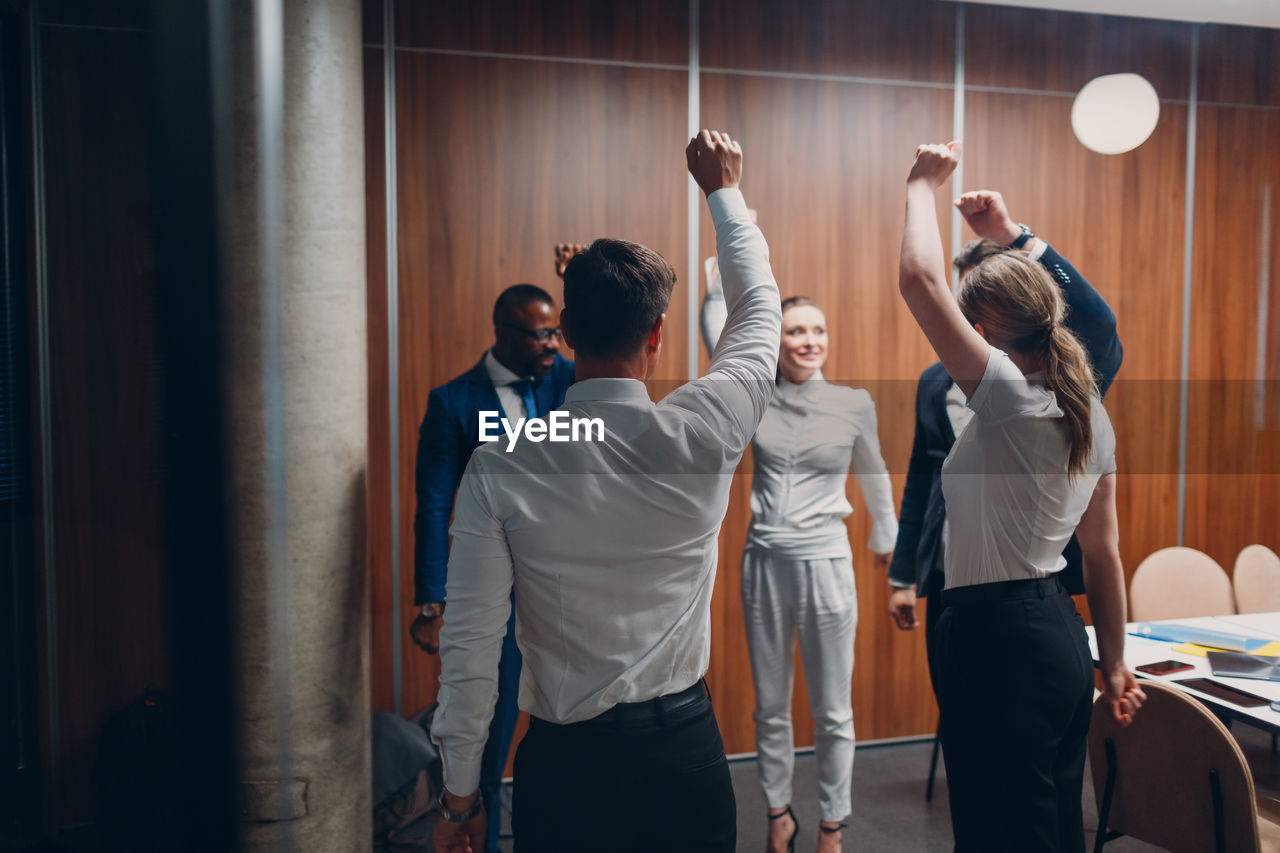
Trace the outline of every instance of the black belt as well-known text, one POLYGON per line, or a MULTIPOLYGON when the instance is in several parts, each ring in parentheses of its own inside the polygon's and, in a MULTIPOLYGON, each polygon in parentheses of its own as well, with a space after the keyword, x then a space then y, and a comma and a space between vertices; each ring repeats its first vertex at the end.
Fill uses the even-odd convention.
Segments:
POLYGON ((1037 579, 1021 579, 980 584, 952 588, 943 590, 941 600, 944 607, 963 607, 988 605, 1000 602, 1037 598, 1042 599, 1051 594, 1067 595, 1066 591, 1057 573, 1048 577, 1037 579))
POLYGON ((711 707, 710 696, 703 679, 699 679, 695 684, 680 692, 666 695, 642 702, 628 703, 619 703, 591 719, 570 725, 587 726, 609 726, 618 728, 663 726, 684 721, 700 715, 711 707))

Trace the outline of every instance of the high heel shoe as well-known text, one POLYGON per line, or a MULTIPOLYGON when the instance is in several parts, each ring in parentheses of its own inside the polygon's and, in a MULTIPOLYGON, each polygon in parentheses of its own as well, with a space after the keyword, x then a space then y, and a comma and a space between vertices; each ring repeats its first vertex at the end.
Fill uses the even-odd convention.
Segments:
POLYGON ((776 814, 772 814, 768 815, 768 820, 773 821, 784 816, 789 816, 793 822, 793 831, 787 842, 787 849, 788 853, 794 853, 795 850, 796 838, 798 834, 798 822, 789 804, 785 810, 776 814))
POLYGON ((825 834, 832 835, 839 833, 849 825, 843 822, 834 827, 829 827, 820 822, 819 827, 820 831, 825 834))

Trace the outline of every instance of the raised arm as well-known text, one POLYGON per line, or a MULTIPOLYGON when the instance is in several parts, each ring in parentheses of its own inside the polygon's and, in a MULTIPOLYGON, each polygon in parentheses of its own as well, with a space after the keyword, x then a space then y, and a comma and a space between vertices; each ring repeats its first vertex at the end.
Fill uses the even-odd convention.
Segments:
MULTIPOLYGON (((1098 378, 1100 390, 1104 393, 1114 379, 1123 358, 1123 350, 1118 335, 1115 315, 1103 297, 1073 265, 1044 240, 1034 236, 1020 248, 1045 267, 1059 286, 1068 307, 1066 326, 1079 337, 1086 350, 1098 378)), ((979 190, 965 193, 955 200, 955 205, 976 235, 1008 246, 1022 236, 1022 229, 1009 213, 1001 193, 991 190, 979 190)))
POLYGON ((1086 594, 1095 629, 1103 679, 1105 683, 1103 697, 1116 721, 1127 725, 1146 698, 1124 661, 1124 643, 1126 612, 1125 584, 1118 545, 1118 526, 1115 499, 1115 474, 1111 473, 1100 477, 1089 504, 1077 527, 1076 535, 1082 550, 1086 594))
POLYGON ((700 316, 700 327, 704 347, 709 357, 713 354, 727 318, 727 310, 724 297, 723 286, 720 278, 717 258, 707 258, 704 264, 708 285, 701 305, 700 316))
POLYGON ((718 265, 724 294, 725 320, 705 378, 686 385, 669 397, 677 404, 704 411, 709 423, 722 424, 727 416, 739 427, 730 446, 746 445, 762 418, 772 395, 777 366, 781 321, 780 299, 770 266, 768 244, 753 221, 738 186, 742 165, 742 150, 727 134, 704 130, 686 148, 688 170, 705 194, 716 232, 718 265))
POLYGON ((958 141, 943 145, 921 145, 907 181, 906 218, 900 256, 899 287, 902 296, 948 373, 968 398, 972 396, 983 377, 990 354, 990 347, 963 316, 950 288, 935 207, 936 190, 949 178, 959 161, 962 145, 958 141))

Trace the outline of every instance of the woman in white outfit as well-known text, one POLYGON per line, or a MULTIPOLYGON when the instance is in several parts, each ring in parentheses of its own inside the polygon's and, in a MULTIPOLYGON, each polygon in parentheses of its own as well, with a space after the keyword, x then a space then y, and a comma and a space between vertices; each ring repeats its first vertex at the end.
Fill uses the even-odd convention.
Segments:
MULTIPOLYGON (((874 405, 868 391, 828 383, 822 373, 828 350, 827 318, 811 298, 793 297, 783 301, 782 337, 776 393, 753 441, 752 520, 743 559, 741 585, 749 654, 756 694, 755 718, 759 768, 770 819, 769 851, 794 850, 797 824, 790 808, 794 751, 790 709, 793 680, 793 649, 798 636, 813 717, 821 819, 818 850, 839 851, 843 821, 850 813, 854 734, 851 695, 857 604, 851 548, 843 519, 853 511, 846 497, 846 480, 852 463, 873 522, 869 545, 878 566, 887 569, 897 532, 891 482, 880 451, 874 405)), ((705 345, 712 352, 724 322, 724 301, 712 264, 708 265, 710 283, 701 318, 705 345)))

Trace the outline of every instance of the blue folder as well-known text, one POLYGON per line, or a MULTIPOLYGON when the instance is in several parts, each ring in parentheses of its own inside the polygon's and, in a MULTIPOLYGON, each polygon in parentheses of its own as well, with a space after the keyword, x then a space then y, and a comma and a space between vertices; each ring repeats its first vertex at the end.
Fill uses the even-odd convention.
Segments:
POLYGON ((1130 634, 1148 639, 1178 643, 1188 642, 1207 647, 1238 652, 1252 652, 1262 648, 1274 640, 1267 638, 1260 638, 1175 623, 1157 623, 1141 622, 1129 629, 1130 634))

